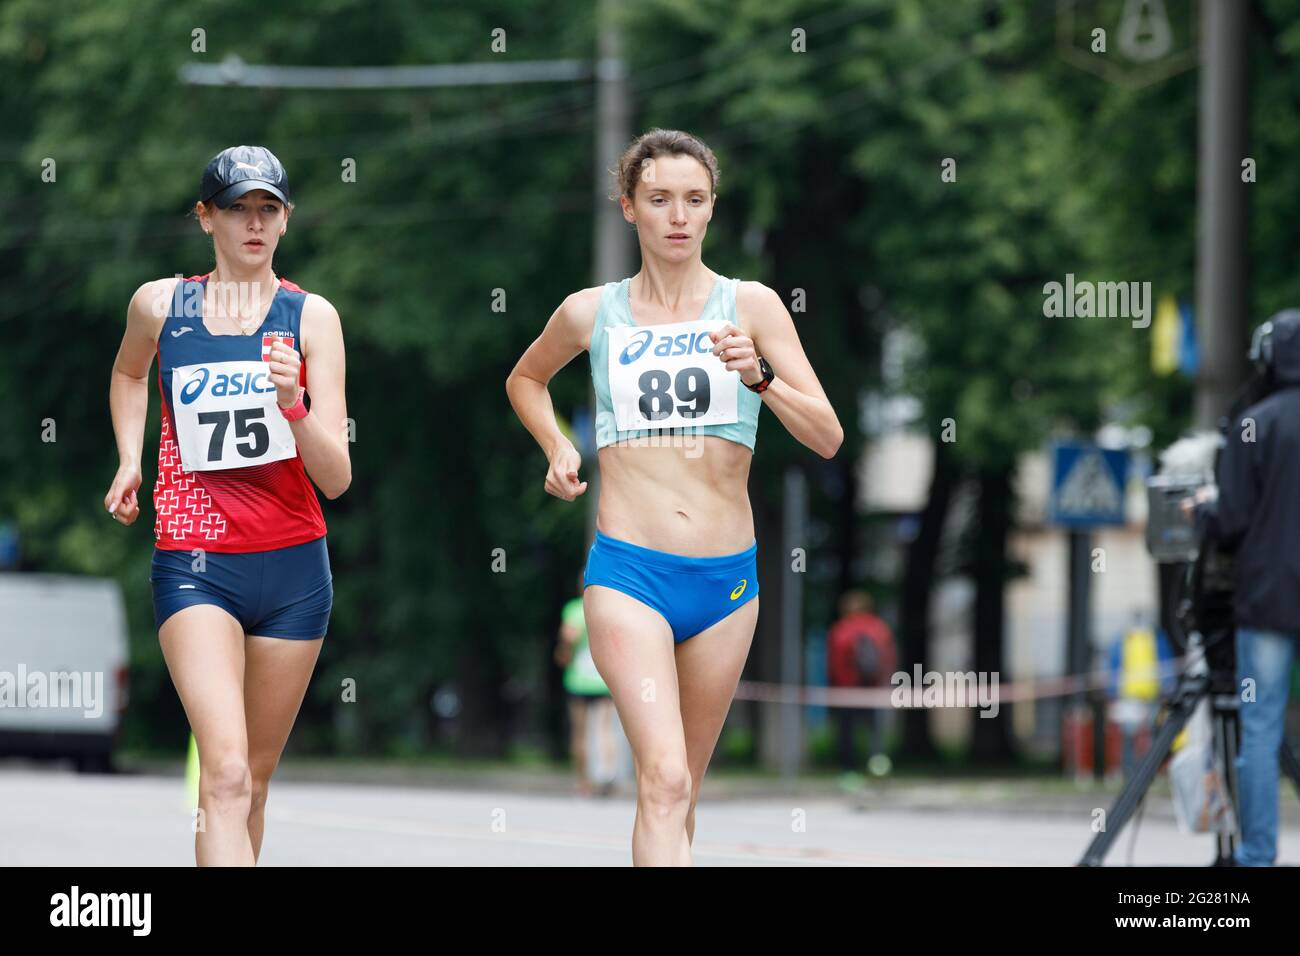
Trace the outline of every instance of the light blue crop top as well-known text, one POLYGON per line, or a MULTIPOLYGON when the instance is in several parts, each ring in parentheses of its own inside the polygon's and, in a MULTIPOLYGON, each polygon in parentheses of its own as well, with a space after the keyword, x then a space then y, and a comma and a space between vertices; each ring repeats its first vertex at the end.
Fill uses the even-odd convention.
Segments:
MULTIPOLYGON (((761 396, 745 387, 738 373, 734 374, 737 397, 738 421, 733 423, 686 426, 679 428, 631 430, 619 431, 612 405, 609 386, 607 325, 636 325, 630 312, 630 278, 605 284, 593 327, 589 353, 597 407, 595 419, 596 445, 598 449, 618 441, 664 434, 714 435, 754 449, 761 396)), ((722 319, 741 328, 736 316, 736 291, 739 280, 719 275, 699 319, 722 319)))

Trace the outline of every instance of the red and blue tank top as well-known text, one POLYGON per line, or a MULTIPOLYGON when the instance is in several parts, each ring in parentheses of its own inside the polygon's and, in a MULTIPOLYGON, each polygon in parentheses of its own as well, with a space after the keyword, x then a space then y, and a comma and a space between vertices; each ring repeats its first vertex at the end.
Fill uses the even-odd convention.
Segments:
MULTIPOLYGON (((158 341, 159 388, 163 403, 157 478, 154 489, 156 548, 164 550, 202 549, 215 552, 253 552, 287 547, 324 537, 326 528, 316 491, 308 477, 288 424, 276 407, 276 391, 266 369, 272 343, 279 337, 301 353, 301 313, 308 292, 282 278, 263 324, 252 335, 213 335, 202 322, 202 308, 208 274, 178 280, 158 341)), ((307 362, 303 358, 299 383, 307 387, 307 362)))

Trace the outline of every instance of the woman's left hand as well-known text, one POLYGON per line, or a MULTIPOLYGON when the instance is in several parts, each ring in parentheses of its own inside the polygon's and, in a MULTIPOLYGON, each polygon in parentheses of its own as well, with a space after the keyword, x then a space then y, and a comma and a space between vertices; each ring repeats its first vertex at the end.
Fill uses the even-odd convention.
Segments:
POLYGON ((278 337, 272 344, 269 365, 269 377, 276 387, 278 404, 283 408, 292 408, 298 401, 300 369, 301 364, 299 354, 278 337))
POLYGON ((709 333, 710 337, 715 343, 712 353, 723 361, 727 370, 735 370, 740 373, 742 381, 747 385, 755 385, 764 378, 758 362, 758 358, 753 341, 734 325, 728 323, 723 328, 709 333))

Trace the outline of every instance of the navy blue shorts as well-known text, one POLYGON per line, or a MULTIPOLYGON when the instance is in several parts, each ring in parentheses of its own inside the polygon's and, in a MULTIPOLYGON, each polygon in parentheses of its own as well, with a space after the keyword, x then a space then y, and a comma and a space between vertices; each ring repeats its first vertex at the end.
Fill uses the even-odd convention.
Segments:
POLYGON ((725 556, 693 557, 654 550, 607 536, 597 530, 585 571, 584 586, 601 585, 622 592, 647 605, 662 615, 671 627, 675 643, 681 643, 720 621, 759 593, 756 565, 756 542, 744 551, 725 556))
POLYGON ((156 625, 160 627, 174 613, 192 605, 211 604, 223 608, 237 620, 247 635, 311 640, 325 636, 333 599, 332 579, 325 537, 297 545, 268 551, 235 553, 204 552, 204 570, 193 570, 199 558, 187 550, 154 550, 151 576, 156 625))

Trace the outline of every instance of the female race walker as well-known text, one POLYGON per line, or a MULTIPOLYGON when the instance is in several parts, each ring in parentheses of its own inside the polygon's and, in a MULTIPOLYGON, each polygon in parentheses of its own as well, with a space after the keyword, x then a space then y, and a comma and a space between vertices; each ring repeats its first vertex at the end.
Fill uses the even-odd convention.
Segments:
POLYGON ((591 652, 609 687, 635 756, 637 780, 637 811, 632 844, 634 864, 690 865, 697 796, 751 644, 758 612, 755 538, 747 484, 760 404, 766 403, 795 438, 824 457, 832 458, 842 441, 842 429, 802 349, 790 316, 777 294, 762 284, 718 276, 701 263, 701 248, 714 206, 718 169, 712 150, 691 134, 653 129, 631 143, 617 169, 622 215, 637 228, 643 266, 637 276, 568 295, 506 381, 513 408, 549 458, 546 491, 569 502, 585 491, 578 452, 557 427, 546 383, 580 351, 588 350, 597 400, 596 433, 601 478, 596 537, 586 568, 584 602, 591 652))
POLYGON ((268 785, 296 717, 327 629, 333 595, 322 514, 312 482, 331 500, 346 491, 352 474, 345 432, 344 351, 339 315, 327 301, 273 275, 272 259, 291 212, 287 176, 274 154, 261 147, 237 146, 214 156, 203 176, 195 215, 214 243, 216 265, 205 277, 148 281, 135 292, 111 379, 110 404, 120 463, 104 504, 116 521, 129 526, 138 517, 143 435, 148 406, 148 373, 156 352, 162 404, 151 581, 159 638, 168 668, 196 738, 201 770, 195 848, 198 865, 254 865, 260 852, 268 785), (311 364, 310 406, 303 400, 311 364))

